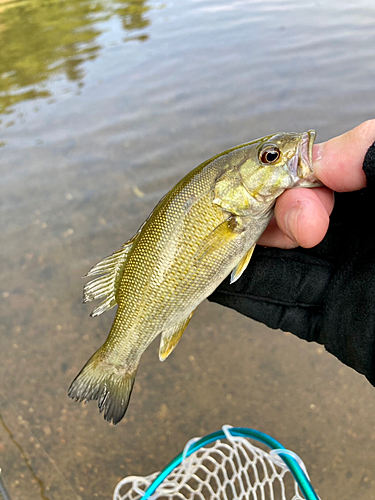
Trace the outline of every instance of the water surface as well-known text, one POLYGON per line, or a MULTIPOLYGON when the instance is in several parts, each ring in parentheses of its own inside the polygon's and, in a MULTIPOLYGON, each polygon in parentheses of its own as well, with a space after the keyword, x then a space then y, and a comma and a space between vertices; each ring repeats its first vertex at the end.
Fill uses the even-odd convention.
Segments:
POLYGON ((207 158, 229 147, 279 130, 300 131, 315 128, 321 141, 338 134, 375 115, 375 6, 371 0, 310 2, 272 0, 256 1, 152 1, 34 0, 0 2, 0 205, 1 216, 0 433, 0 467, 12 499, 110 498, 116 482, 126 475, 151 473, 163 467, 191 437, 214 431, 225 423, 253 427, 268 433, 303 456, 321 498, 363 500, 375 490, 373 470, 375 390, 361 376, 342 365, 320 347, 272 330, 216 305, 204 303, 199 308, 175 352, 163 365, 158 362, 156 342, 143 355, 131 404, 124 422, 113 428, 104 422, 93 403, 83 407, 67 399, 66 390, 77 371, 107 336, 114 311, 95 319, 88 317, 90 306, 81 304, 82 277, 94 263, 115 250, 135 232, 161 196, 186 173, 207 158))

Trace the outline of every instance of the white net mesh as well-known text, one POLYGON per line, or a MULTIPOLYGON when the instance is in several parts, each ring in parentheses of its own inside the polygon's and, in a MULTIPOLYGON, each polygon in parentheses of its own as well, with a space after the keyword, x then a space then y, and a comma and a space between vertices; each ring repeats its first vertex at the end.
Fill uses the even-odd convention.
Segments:
MULTIPOLYGON (((159 486, 150 498, 177 500, 183 499, 196 500, 218 499, 223 500, 303 500, 297 484, 288 468, 277 454, 270 453, 253 445, 247 438, 231 436, 224 426, 226 439, 216 441, 200 449, 182 461, 159 486)), ((119 482, 115 490, 113 500, 137 500, 141 499, 145 491, 160 473, 155 473, 146 477, 128 477, 119 482)), ((186 445, 185 452, 191 445, 196 439, 191 441, 186 445)), ((299 458, 301 467, 305 469, 299 458)))

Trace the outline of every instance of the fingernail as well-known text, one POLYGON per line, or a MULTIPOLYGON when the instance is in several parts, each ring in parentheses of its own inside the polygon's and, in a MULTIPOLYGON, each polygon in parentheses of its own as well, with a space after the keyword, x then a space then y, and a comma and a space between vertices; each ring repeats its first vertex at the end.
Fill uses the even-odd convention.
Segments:
POLYGON ((301 207, 299 206, 294 206, 288 210, 285 216, 284 223, 285 223, 285 227, 287 234, 288 237, 297 243, 298 243, 296 236, 298 228, 298 218, 302 211, 301 207))
POLYGON ((322 165, 322 161, 324 154, 325 142, 323 143, 317 144, 313 146, 313 171, 316 175, 318 173, 322 165))

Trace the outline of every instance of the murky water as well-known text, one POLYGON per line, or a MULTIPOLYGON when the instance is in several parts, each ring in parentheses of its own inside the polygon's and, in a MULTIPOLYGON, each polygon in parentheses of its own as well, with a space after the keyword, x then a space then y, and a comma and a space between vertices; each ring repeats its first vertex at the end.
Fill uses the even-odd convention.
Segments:
POLYGON ((126 421, 113 428, 105 423, 94 404, 81 406, 67 399, 66 391, 73 377, 109 332, 113 311, 95 319, 88 318, 90 308, 81 304, 82 277, 93 264, 116 249, 135 232, 161 196, 185 173, 220 150, 274 131, 317 129, 319 141, 332 137, 375 115, 375 5, 372 0, 298 2, 294 0, 235 1, 55 0, 0 1, 0 208, 1 212, 0 437, 0 465, 3 479, 13 499, 110 498, 117 480, 131 474, 148 474, 163 467, 191 437, 216 430, 224 423, 254 427, 267 432, 303 456, 321 498, 366 500, 375 494, 374 461, 374 427, 375 391, 361 376, 342 365, 320 347, 271 330, 216 305, 202 303, 177 349, 164 365, 158 362, 156 343, 143 356, 126 421))

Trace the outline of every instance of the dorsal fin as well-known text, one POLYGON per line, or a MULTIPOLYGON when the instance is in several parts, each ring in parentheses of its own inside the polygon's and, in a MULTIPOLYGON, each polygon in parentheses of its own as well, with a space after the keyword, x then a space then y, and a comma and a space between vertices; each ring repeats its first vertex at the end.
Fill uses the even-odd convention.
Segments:
POLYGON ((159 360, 164 361, 171 353, 177 345, 192 316, 194 312, 194 310, 189 316, 169 329, 162 332, 161 337, 159 352, 159 360))
POLYGON ((89 282, 84 286, 83 293, 83 302, 85 303, 96 299, 105 297, 105 299, 98 307, 94 309, 90 316, 95 317, 117 305, 116 297, 116 293, 122 278, 124 267, 129 253, 132 248, 138 233, 121 246, 123 247, 98 263, 89 271, 85 277, 100 274, 104 275, 89 282))
POLYGON ((249 263, 256 245, 253 245, 242 258, 238 265, 234 268, 231 274, 230 283, 231 284, 238 280, 241 276, 247 267, 249 263))

